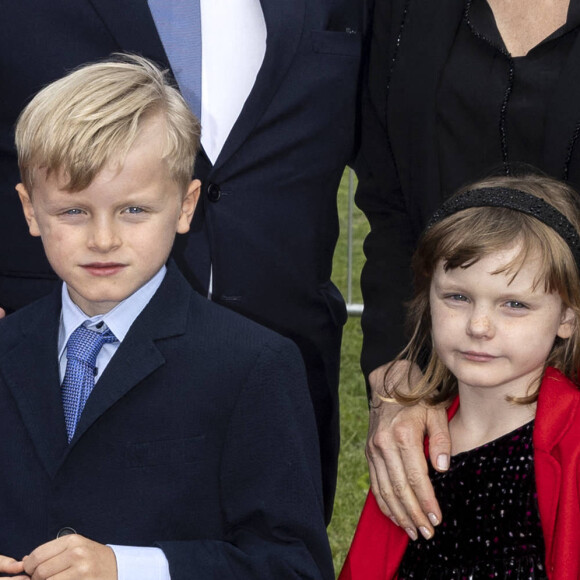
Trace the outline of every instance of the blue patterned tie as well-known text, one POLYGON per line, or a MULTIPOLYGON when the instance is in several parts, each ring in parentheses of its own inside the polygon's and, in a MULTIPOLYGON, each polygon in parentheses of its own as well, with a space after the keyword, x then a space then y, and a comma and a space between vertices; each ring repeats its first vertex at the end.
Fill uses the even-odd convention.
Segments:
POLYGON ((148 0, 148 4, 160 38, 175 77, 184 98, 197 118, 201 120, 201 77, 202 56, 201 16, 199 0, 148 0))
POLYGON ((84 325, 80 325, 71 335, 67 343, 67 362, 65 374, 62 385, 62 394, 68 441, 70 442, 74 434, 77 425, 87 400, 94 386, 95 367, 98 354, 105 343, 117 342, 116 338, 110 330, 100 333, 87 329, 84 325))

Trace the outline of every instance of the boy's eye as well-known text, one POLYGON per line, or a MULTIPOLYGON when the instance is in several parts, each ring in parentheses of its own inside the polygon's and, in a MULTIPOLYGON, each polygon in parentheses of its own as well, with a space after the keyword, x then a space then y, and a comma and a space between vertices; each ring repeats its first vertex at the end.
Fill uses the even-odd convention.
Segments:
POLYGON ((125 209, 125 212, 129 214, 138 214, 143 212, 144 211, 143 208, 135 206, 132 206, 125 209))
POLYGON ((64 215, 80 215, 83 213, 82 210, 81 210, 77 208, 73 208, 73 209, 66 210, 64 213, 64 215))

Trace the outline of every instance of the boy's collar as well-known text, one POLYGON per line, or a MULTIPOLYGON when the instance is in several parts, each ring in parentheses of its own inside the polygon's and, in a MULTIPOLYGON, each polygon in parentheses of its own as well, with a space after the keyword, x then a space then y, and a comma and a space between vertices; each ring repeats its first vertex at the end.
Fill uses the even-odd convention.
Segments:
POLYGON ((80 325, 86 321, 90 321, 88 325, 99 331, 107 328, 111 330, 117 339, 122 342, 135 320, 149 302, 160 286, 168 270, 164 265, 149 281, 107 313, 91 317, 85 314, 71 299, 65 281, 62 286, 62 305, 60 321, 58 350, 60 357, 72 332, 80 325), (95 328, 100 321, 104 323, 101 328, 95 328))

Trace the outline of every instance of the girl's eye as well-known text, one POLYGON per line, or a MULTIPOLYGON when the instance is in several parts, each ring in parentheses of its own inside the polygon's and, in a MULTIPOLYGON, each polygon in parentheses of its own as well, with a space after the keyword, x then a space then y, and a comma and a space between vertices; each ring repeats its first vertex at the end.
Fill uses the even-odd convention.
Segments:
POLYGON ((525 309, 528 307, 523 303, 515 300, 511 300, 506 302, 506 306, 510 308, 517 309, 525 309))
POLYGON ((141 208, 136 206, 132 206, 125 209, 125 212, 131 214, 138 214, 143 212, 144 211, 143 208, 141 208))
POLYGON ((73 209, 66 210, 64 213, 64 215, 80 215, 83 213, 82 210, 81 210, 77 208, 73 208, 73 209))
POLYGON ((448 295, 447 298, 453 301, 457 301, 464 302, 468 301, 468 297, 464 295, 460 294, 451 294, 453 295, 448 295))

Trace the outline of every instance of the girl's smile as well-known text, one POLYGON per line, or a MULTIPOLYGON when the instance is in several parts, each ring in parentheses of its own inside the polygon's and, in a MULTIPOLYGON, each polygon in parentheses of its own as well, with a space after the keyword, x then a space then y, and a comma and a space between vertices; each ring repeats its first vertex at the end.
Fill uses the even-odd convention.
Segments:
POLYGON ((479 352, 467 351, 460 354, 462 354, 468 360, 476 362, 488 362, 498 358, 490 354, 483 352, 479 352))

